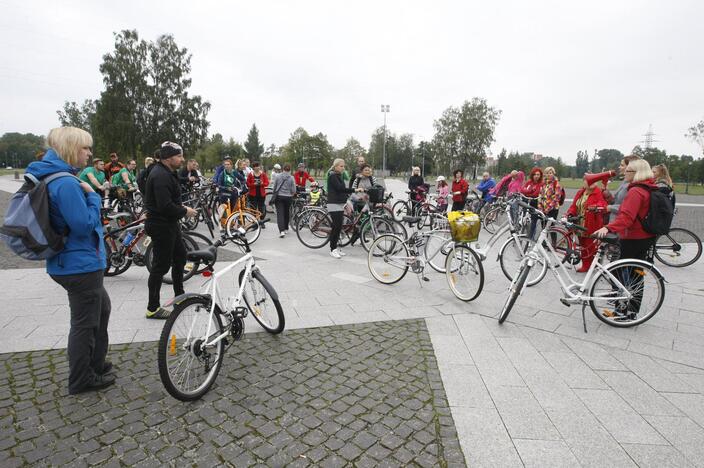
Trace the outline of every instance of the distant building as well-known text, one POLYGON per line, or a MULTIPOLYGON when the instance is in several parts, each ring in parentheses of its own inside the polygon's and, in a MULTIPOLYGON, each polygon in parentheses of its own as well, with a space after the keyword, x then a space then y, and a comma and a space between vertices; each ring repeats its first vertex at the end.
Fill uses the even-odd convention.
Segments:
POLYGON ((541 159, 542 161, 543 156, 542 154, 532 153, 531 160, 534 162, 539 162, 541 159))

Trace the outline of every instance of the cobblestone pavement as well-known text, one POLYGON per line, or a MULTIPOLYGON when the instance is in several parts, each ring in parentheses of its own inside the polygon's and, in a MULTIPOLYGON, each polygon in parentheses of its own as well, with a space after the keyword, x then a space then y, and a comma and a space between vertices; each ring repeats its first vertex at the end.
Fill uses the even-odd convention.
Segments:
POLYGON ((112 466, 213 465, 322 466, 465 466, 426 326, 422 319, 291 331, 279 336, 249 334, 229 350, 215 386, 201 401, 187 404, 168 397, 158 377, 155 342, 111 346, 109 354, 117 369, 118 383, 106 391, 73 397, 66 394, 67 363, 64 349, 0 355, 0 380, 10 383, 0 390, 0 465, 4 467, 41 464, 77 466, 106 463, 112 466))

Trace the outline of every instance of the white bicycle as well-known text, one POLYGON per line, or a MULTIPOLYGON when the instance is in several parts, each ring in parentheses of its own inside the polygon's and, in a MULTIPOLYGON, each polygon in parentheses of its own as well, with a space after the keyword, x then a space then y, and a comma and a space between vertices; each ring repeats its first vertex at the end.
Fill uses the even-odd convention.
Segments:
POLYGON ((217 272, 212 271, 217 258, 217 249, 230 240, 226 235, 207 249, 188 252, 188 260, 206 264, 211 267, 203 274, 209 277, 200 293, 187 293, 177 297, 164 307, 174 307, 172 312, 164 325, 158 345, 158 363, 161 380, 166 389, 173 397, 183 401, 197 400, 208 391, 216 379, 222 365, 224 353, 233 343, 241 338, 244 332, 244 318, 250 313, 267 332, 274 334, 282 332, 285 326, 284 314, 276 292, 260 271, 251 252, 244 229, 237 230, 231 240, 242 249, 245 255, 217 272), (238 290, 237 295, 221 298, 218 280, 239 265, 244 265, 238 276, 238 290))
POLYGON ((588 304, 595 316, 603 322, 611 326, 624 328, 642 324, 654 316, 659 310, 664 300, 665 292, 665 283, 662 273, 651 263, 636 259, 621 259, 602 265, 602 259, 607 258, 606 249, 609 244, 618 244, 619 238, 612 234, 600 239, 601 243, 597 254, 583 280, 579 283, 573 279, 564 265, 567 257, 559 255, 547 238, 553 224, 561 224, 568 229, 587 231, 582 226, 549 218, 525 203, 519 202, 521 206, 533 211, 545 221, 545 226, 538 239, 523 259, 509 289, 509 295, 498 319, 500 324, 506 320, 517 299, 522 293, 531 270, 538 263, 546 264, 557 279, 564 295, 559 301, 565 305, 581 304, 584 329, 586 333, 585 309, 588 304))

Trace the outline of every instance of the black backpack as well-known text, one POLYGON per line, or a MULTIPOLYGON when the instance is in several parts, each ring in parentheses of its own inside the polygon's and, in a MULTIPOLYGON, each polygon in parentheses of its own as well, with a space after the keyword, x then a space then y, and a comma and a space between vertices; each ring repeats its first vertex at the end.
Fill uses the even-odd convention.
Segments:
POLYGON ((665 191, 659 188, 646 187, 650 192, 650 207, 648 213, 641 221, 644 230, 649 233, 656 235, 663 235, 668 233, 670 229, 674 214, 674 208, 671 199, 665 191))

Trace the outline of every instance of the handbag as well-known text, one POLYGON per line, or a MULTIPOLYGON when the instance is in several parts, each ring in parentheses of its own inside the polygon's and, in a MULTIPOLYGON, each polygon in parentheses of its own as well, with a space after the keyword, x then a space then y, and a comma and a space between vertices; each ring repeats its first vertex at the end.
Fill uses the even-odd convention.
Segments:
MULTIPOLYGON (((278 193, 283 183, 279 185, 278 189, 275 189, 272 193, 271 197, 268 203, 269 206, 273 206, 275 203, 277 196, 278 193)), ((276 181, 275 184, 276 186, 276 181)))

